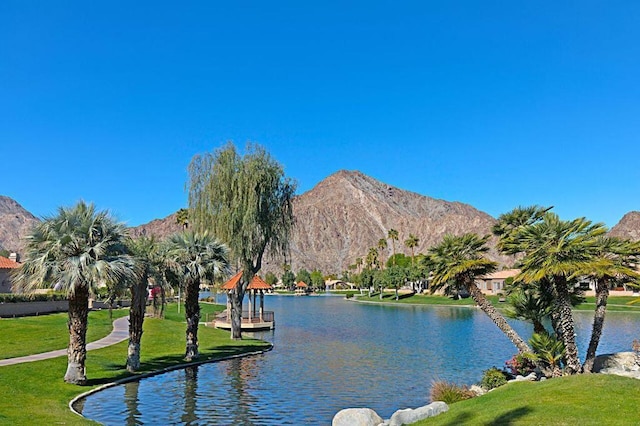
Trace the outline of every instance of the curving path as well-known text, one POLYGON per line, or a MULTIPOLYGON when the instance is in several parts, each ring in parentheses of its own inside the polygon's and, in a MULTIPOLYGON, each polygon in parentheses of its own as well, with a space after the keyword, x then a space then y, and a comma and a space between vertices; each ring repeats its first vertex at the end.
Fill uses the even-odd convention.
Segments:
MULTIPOLYGON (((129 335, 128 331, 129 323, 129 318, 127 317, 117 318, 113 323, 113 329, 111 333, 105 337, 94 342, 88 343, 86 347, 88 351, 91 350, 103 348, 120 342, 128 339, 129 335)), ((62 349, 53 351, 25 356, 0 360, 0 366, 12 365, 22 363, 38 361, 67 355, 67 349, 62 349)))

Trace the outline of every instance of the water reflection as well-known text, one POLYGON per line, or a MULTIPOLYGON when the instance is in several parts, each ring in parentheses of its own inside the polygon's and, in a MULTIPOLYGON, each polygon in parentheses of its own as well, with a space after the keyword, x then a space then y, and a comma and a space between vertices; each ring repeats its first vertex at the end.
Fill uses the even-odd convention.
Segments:
POLYGON ((139 393, 140 381, 127 383, 124 387, 124 399, 126 407, 126 418, 125 423, 130 426, 133 425, 139 425, 143 424, 137 419, 141 416, 141 412, 139 410, 139 402, 138 395, 139 393))
MULTIPOLYGON (((86 398, 83 415, 109 425, 133 424, 268 425, 330 424, 334 414, 344 407, 370 406, 386 419, 398 408, 415 407, 428 403, 428 391, 433 380, 445 380, 465 384, 477 382, 485 369, 495 366, 501 367, 516 351, 510 342, 480 310, 456 307, 394 307, 355 304, 336 297, 267 297, 267 305, 277 313, 277 330, 254 334, 275 344, 274 350, 263 355, 203 365, 190 371, 177 371, 145 379, 140 382, 108 389, 86 398)), ((637 333, 640 315, 609 314, 607 320, 599 353, 627 350, 637 333)), ((576 328, 582 357, 588 343, 592 314, 576 312, 576 328)), ((531 327, 523 322, 509 321, 527 339, 531 333, 531 327)))
POLYGON ((191 366, 193 367, 188 367, 183 370, 184 376, 184 395, 183 399, 184 403, 184 411, 181 420, 182 424, 189 425, 198 420, 196 413, 197 394, 198 386, 198 366, 191 366))

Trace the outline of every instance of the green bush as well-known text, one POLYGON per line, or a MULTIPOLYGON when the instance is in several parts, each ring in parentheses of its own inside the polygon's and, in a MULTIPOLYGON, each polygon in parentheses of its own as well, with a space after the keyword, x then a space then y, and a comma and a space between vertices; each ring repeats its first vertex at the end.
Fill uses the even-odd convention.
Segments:
POLYGON ((472 398, 476 395, 465 386, 459 386, 455 384, 442 381, 433 382, 430 392, 430 397, 431 401, 442 401, 447 404, 451 404, 460 401, 472 398))
POLYGON ((67 300, 66 294, 60 293, 36 294, 21 294, 5 293, 0 295, 0 303, 15 303, 24 302, 47 301, 56 301, 67 300))
POLYGON ((497 367, 491 367, 493 368, 484 371, 482 379, 480 385, 485 389, 490 390, 498 387, 503 385, 507 383, 507 376, 505 372, 496 368, 497 367))

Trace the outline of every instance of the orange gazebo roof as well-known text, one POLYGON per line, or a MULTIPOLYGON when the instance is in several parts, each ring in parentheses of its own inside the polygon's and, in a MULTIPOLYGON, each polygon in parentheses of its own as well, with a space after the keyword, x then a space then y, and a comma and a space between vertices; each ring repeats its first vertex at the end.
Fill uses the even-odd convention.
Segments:
MULTIPOLYGON (((273 288, 263 280, 257 275, 255 275, 246 290, 269 290, 273 288)), ((236 286, 243 275, 243 271, 239 271, 224 284, 221 288, 225 290, 233 290, 236 286)))
POLYGON ((252 280, 247 289, 252 290, 270 290, 272 287, 263 280, 257 275, 255 275, 252 280))
POLYGON ((307 284, 302 281, 301 281, 296 284, 296 287, 301 288, 308 287, 307 284))
POLYGON ((233 290, 236 286, 241 278, 243 274, 243 271, 241 270, 228 280, 221 288, 225 290, 233 290))

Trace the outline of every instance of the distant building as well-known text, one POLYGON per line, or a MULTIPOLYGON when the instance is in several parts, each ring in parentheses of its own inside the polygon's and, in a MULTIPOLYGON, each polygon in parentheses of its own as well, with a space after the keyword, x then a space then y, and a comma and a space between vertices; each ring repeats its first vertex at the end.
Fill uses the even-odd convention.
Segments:
POLYGON ((484 294, 492 294, 503 293, 505 288, 505 280, 509 278, 515 277, 520 271, 519 269, 506 269, 508 270, 497 271, 493 273, 487 275, 483 277, 479 277, 476 281, 476 284, 484 294))
POLYGON ((8 258, 0 256, 0 293, 12 293, 12 287, 11 272, 15 269, 20 267, 20 263, 17 262, 17 257, 15 253, 11 253, 10 257, 8 258))

